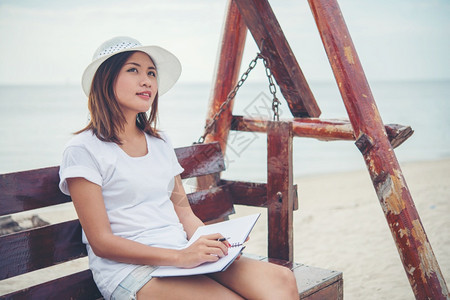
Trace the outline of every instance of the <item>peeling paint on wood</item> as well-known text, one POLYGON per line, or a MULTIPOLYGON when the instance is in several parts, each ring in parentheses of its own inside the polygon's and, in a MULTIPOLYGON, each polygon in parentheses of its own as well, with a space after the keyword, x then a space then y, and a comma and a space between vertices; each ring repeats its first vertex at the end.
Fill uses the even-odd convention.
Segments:
POLYGON ((352 48, 348 46, 344 48, 345 55, 347 59, 347 61, 349 64, 353 64, 355 63, 352 52, 352 48))
POLYGON ((445 285, 444 278, 440 274, 435 272, 436 269, 439 269, 439 266, 433 252, 430 244, 428 241, 422 225, 419 220, 413 220, 412 223, 413 227, 411 231, 412 236, 417 240, 423 242, 418 248, 418 252, 420 260, 420 267, 422 270, 421 275, 423 276, 425 275, 429 278, 423 278, 421 279, 426 280, 431 277, 436 276, 439 281, 441 285, 445 285))
POLYGON ((388 175, 385 180, 378 185, 376 189, 377 190, 377 194, 381 202, 385 214, 392 214, 399 215, 405 207, 405 203, 402 200, 401 194, 398 193, 402 191, 403 186, 400 179, 392 175, 388 175))

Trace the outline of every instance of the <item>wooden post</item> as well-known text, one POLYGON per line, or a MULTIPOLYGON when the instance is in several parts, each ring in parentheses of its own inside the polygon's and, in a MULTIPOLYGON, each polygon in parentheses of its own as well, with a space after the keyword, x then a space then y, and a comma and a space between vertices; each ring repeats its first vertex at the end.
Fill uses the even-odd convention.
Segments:
MULTIPOLYGON (((220 52, 217 58, 215 74, 213 81, 214 86, 211 92, 211 96, 209 100, 206 124, 210 123, 221 106, 227 99, 228 94, 232 91, 238 79, 245 43, 247 29, 244 23, 237 7, 233 0, 229 0, 226 16, 223 28, 220 52)), ((217 120, 213 131, 204 138, 206 143, 217 141, 220 145, 223 155, 225 155, 228 137, 231 125, 232 113, 235 98, 229 102, 227 109, 223 111, 217 120)), ((206 189, 217 184, 220 179, 220 174, 197 177, 197 190, 206 189)))
MULTIPOLYGON (((220 53, 217 58, 215 76, 213 81, 214 87, 210 96, 208 114, 206 122, 210 122, 214 115, 218 112, 220 107, 234 87, 237 82, 244 49, 247 30, 239 11, 234 1, 230 0, 228 6, 225 22, 223 28, 220 53)), ((225 155, 227 141, 231 123, 234 98, 229 104, 228 109, 223 112, 217 121, 214 131, 206 136, 205 142, 209 142, 218 141, 221 147, 223 154, 225 155)))
POLYGON ((294 204, 292 152, 293 150, 292 138, 293 140, 292 126, 292 122, 274 121, 270 121, 267 126, 267 190, 268 212, 268 225, 269 229, 268 244, 268 254, 269 258, 282 259, 293 263, 293 214, 294 204))
POLYGON ((448 299, 449 294, 445 281, 426 235, 393 149, 388 140, 384 127, 369 86, 341 12, 336 0, 308 0, 310 5, 349 116, 356 138, 356 144, 363 155, 376 191, 394 239, 410 284, 417 299, 448 299))

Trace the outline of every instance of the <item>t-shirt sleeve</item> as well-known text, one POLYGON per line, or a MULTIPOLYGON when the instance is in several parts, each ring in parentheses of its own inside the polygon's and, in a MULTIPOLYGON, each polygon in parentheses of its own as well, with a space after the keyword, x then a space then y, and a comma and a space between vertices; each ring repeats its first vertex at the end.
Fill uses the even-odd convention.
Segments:
POLYGON ((160 134, 163 139, 168 145, 170 149, 171 154, 170 152, 172 163, 172 172, 173 176, 176 176, 180 174, 184 171, 184 168, 180 165, 175 152, 171 141, 169 137, 164 133, 160 133, 160 134))
POLYGON ((67 183, 67 179, 70 178, 82 177, 89 181, 101 186, 102 186, 102 177, 97 164, 95 160, 88 150, 81 146, 70 146, 64 151, 59 173, 60 177, 60 181, 59 186, 61 191, 66 195, 70 195, 67 183))

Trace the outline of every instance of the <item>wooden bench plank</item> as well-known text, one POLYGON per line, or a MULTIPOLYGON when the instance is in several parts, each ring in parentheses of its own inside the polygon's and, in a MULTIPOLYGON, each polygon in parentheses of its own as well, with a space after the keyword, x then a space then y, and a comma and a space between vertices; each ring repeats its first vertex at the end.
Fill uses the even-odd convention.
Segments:
POLYGON ((234 213, 233 202, 229 190, 225 187, 213 187, 208 190, 204 190, 193 193, 187 195, 192 208, 195 214, 204 222, 206 222, 222 218, 234 213))
POLYGON ((343 284, 342 273, 340 272, 329 270, 313 267, 301 264, 294 264, 293 271, 296 278, 300 296, 300 299, 306 299, 310 300, 317 299, 342 299, 343 284))
POLYGON ((225 165, 222 153, 218 142, 203 144, 197 144, 185 147, 174 149, 181 166, 185 169, 181 176, 183 179, 205 175, 216 173, 225 170, 225 165))
POLYGON ((86 300, 103 299, 92 277, 92 273, 90 270, 86 270, 56 279, 48 282, 0 296, 1 299, 9 300, 28 299, 61 299, 86 300))
POLYGON ((44 168, 0 175, 0 215, 5 215, 33 209, 59 204, 71 201, 70 197, 63 194, 58 188, 59 178, 59 167, 44 168))
POLYGON ((81 227, 78 220, 73 220, 62 223, 41 227, 3 236, 0 236, 0 251, 1 255, 0 264, 0 280, 43 268, 74 259, 82 257, 87 255, 85 246, 81 241, 81 227))
MULTIPOLYGON (((0 216, 59 204, 72 201, 70 197, 63 194, 59 189, 59 166, 12 173, 0 175, 0 216)), ((225 163, 219 145, 216 141, 215 143, 199 144, 175 149, 180 164, 185 169, 181 176, 187 178, 215 173, 225 170, 225 163)))

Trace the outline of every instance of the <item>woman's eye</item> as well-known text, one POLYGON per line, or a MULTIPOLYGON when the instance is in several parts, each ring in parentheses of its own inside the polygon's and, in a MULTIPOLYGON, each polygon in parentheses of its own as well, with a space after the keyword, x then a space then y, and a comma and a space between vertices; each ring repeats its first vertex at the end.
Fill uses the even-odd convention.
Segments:
POLYGON ((137 69, 135 68, 131 68, 126 71, 128 72, 137 72, 137 69))
POLYGON ((148 74, 150 76, 156 77, 156 72, 154 71, 149 71, 148 74))

